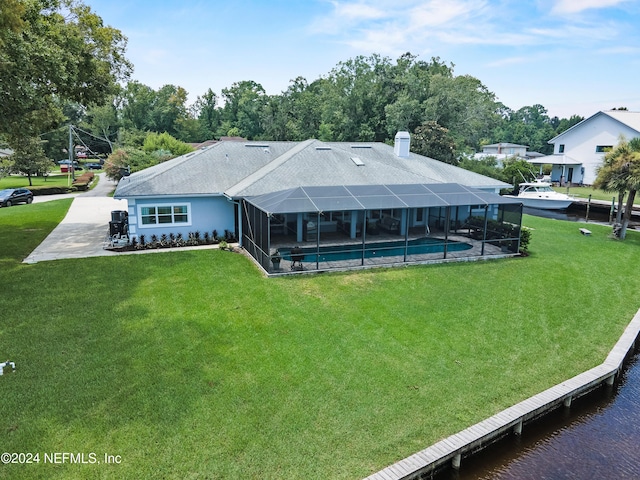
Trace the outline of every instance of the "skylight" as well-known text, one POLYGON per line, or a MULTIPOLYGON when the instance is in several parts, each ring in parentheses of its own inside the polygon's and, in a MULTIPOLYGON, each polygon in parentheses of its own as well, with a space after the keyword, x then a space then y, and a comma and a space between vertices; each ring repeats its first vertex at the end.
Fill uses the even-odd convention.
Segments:
POLYGON ((365 165, 363 161, 358 157, 350 157, 352 161, 353 161, 355 165, 359 166, 363 166, 365 165))

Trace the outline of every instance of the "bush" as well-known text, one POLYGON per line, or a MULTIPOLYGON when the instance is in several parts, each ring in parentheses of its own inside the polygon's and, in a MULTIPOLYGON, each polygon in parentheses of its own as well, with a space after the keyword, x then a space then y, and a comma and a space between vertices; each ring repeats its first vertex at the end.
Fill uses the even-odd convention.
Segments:
POLYGON ((76 189, 59 186, 34 186, 29 188, 35 196, 49 195, 60 194, 65 194, 75 190, 76 189))
POLYGON ((93 172, 86 172, 76 178, 73 182, 73 186, 77 188, 77 190, 85 191, 88 190, 89 186, 93 180, 94 176, 95 176, 93 172))
POLYGON ((528 255, 529 251, 528 252, 529 244, 531 239, 532 231, 531 229, 526 227, 522 227, 520 234, 520 252, 524 255, 528 255))

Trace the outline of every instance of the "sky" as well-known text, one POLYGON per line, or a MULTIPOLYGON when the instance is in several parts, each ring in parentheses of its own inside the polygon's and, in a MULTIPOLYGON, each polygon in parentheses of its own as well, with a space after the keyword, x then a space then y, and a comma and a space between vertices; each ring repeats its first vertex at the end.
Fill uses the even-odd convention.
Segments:
POLYGON ((210 88, 220 96, 222 89, 242 80, 252 80, 262 85, 268 94, 276 95, 287 89, 293 79, 302 75, 309 83, 326 75, 339 63, 360 55, 380 54, 394 60, 407 51, 426 61, 434 57, 454 66, 454 74, 475 76, 505 105, 513 110, 536 104, 544 105, 551 117, 567 118, 575 114, 586 117, 618 106, 640 112, 640 0, 264 0, 83 0, 106 24, 120 30, 128 38, 127 57, 134 65, 132 79, 156 89, 170 83, 187 89, 190 104, 210 88))

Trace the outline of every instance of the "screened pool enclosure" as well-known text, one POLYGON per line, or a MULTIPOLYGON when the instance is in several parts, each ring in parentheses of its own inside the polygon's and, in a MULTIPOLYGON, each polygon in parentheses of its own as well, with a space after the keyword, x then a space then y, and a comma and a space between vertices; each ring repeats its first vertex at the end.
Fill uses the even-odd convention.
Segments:
POLYGON ((387 265, 462 260, 491 256, 513 255, 518 253, 522 220, 522 205, 519 201, 488 192, 451 183, 447 184, 373 185, 301 187, 243 199, 241 203, 242 213, 242 245, 263 269, 270 274, 357 268, 387 265))

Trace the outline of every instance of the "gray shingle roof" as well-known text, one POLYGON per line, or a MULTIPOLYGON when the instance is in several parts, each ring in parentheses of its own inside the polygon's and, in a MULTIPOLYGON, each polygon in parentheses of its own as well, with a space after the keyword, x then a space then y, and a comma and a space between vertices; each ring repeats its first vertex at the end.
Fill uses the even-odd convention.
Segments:
POLYGON ((230 197, 255 196, 305 186, 459 183, 470 187, 487 189, 506 188, 511 185, 426 157, 412 153, 406 159, 395 155, 392 146, 380 143, 343 143, 309 140, 302 142, 220 142, 210 147, 168 161, 133 174, 121 180, 114 195, 118 198, 170 195, 174 196, 197 195, 226 195, 230 197))

